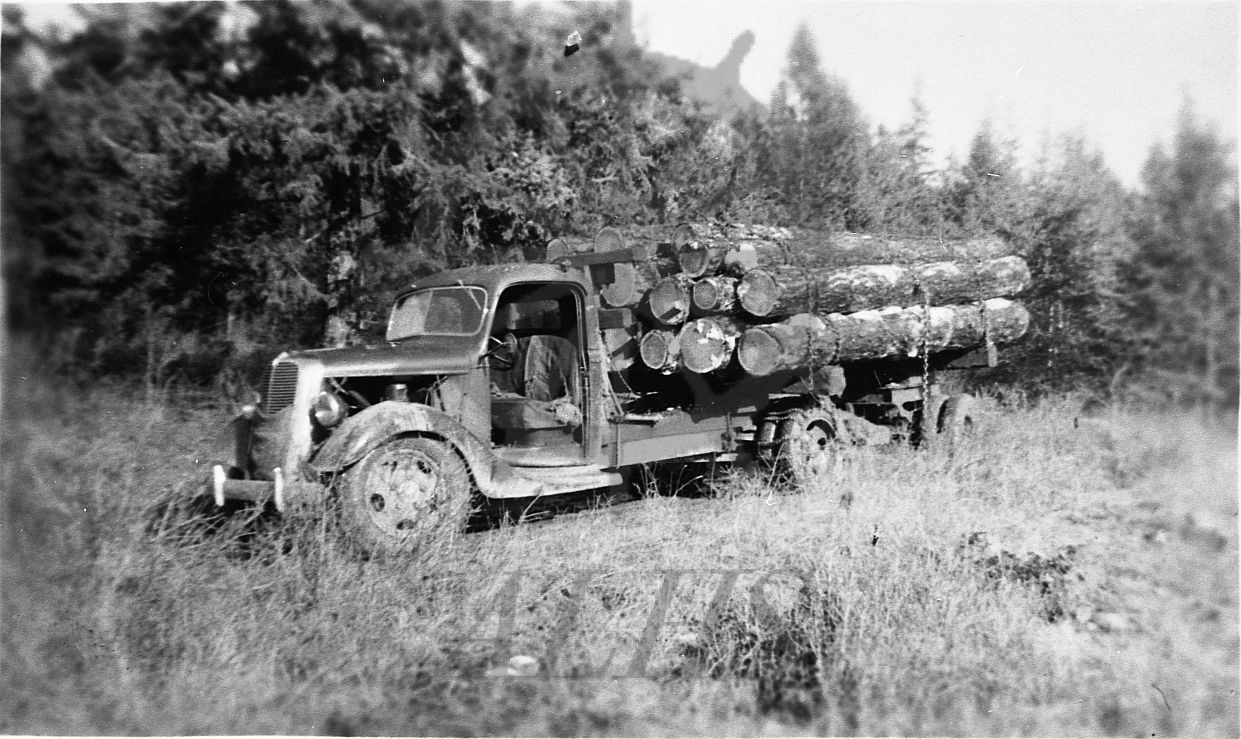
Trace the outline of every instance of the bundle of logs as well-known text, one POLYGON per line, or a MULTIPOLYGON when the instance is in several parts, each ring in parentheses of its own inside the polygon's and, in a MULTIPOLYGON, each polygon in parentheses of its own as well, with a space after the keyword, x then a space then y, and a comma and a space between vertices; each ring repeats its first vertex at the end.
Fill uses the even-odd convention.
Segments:
MULTIPOLYGON (((636 238, 663 244, 646 259, 614 263, 606 271, 592 272, 606 308, 601 321, 614 370, 625 370, 636 361, 667 375, 680 370, 702 374, 723 369, 735 360, 746 374, 761 376, 813 367, 896 357, 914 357, 1014 341, 1026 332, 1030 316, 1021 304, 1009 299, 1029 286, 1030 273, 1024 260, 1012 253, 1009 243, 998 237, 948 241, 926 238, 889 239, 848 233, 835 234, 753 225, 694 224, 678 226, 669 238, 641 231, 636 238)), ((618 230, 607 228, 592 242, 558 239, 548 245, 549 260, 583 251, 624 249, 626 239, 618 230)))

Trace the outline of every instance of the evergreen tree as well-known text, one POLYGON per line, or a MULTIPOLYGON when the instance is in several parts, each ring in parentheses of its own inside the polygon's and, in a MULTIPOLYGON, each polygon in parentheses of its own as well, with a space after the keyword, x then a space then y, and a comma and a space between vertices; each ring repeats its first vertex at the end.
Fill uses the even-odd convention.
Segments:
POLYGON ((50 309, 13 314, 52 325, 78 324, 83 334, 77 353, 100 371, 172 371, 162 357, 193 350, 217 359, 253 346, 307 346, 354 341, 378 324, 394 292, 418 273, 488 261, 530 258, 558 233, 590 234, 604 224, 649 221, 727 204, 730 189, 698 165, 702 157, 732 148, 731 134, 720 131, 642 61, 636 49, 609 50, 610 15, 603 7, 580 6, 548 25, 508 6, 396 2, 296 3, 281 1, 253 5, 130 6, 94 12, 87 30, 52 49, 57 73, 41 92, 29 93, 5 69, 6 228, 34 247, 9 264, 22 273, 10 298, 29 306, 43 299, 50 309), (583 30, 584 50, 571 58, 544 53, 572 27, 583 30))
POLYGON ((932 170, 926 138, 927 113, 919 98, 912 98, 912 119, 893 133, 880 126, 865 151, 858 179, 854 187, 855 221, 858 229, 883 233, 922 234, 937 235, 942 232, 942 207, 940 195, 932 184, 932 170))
POLYGON ((797 29, 790 47, 787 67, 773 95, 761 168, 767 182, 782 194, 789 219, 794 222, 827 225, 852 229, 861 225, 855 202, 854 189, 862 171, 866 139, 865 127, 844 82, 826 73, 821 65, 814 38, 807 26, 803 24, 797 29))
POLYGON ((1130 317, 1140 337, 1141 363, 1149 383, 1168 398, 1185 401, 1236 404, 1238 389, 1238 284, 1241 277, 1239 258, 1238 195, 1233 154, 1213 129, 1198 121, 1188 100, 1183 107, 1171 151, 1156 145, 1141 174, 1145 191, 1138 197, 1130 230, 1139 249, 1128 276, 1132 298, 1130 317))
POLYGON ((1022 220, 1009 232, 1031 267, 1032 285, 1021 297, 1033 317, 1028 335, 1007 350, 1009 365, 998 377, 1045 390, 1090 389, 1106 395, 1131 367, 1133 336, 1123 319, 1124 300, 1121 268, 1132 259, 1133 246, 1125 230, 1126 193, 1099 153, 1091 149, 1082 137, 1068 134, 1060 139, 1053 153, 1031 177, 1026 189, 1022 220))
POLYGON ((1015 231, 1024 219, 1025 189, 1016 156, 1016 141, 999 137, 994 130, 993 124, 987 119, 974 136, 966 161, 951 168, 947 188, 949 219, 965 234, 1015 231))

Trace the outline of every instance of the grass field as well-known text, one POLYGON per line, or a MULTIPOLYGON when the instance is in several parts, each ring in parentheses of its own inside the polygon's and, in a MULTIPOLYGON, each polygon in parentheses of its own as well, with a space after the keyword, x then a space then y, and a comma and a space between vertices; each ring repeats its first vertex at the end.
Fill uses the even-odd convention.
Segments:
POLYGON ((223 734, 799 735, 814 734, 1237 736, 1238 732, 1237 477, 1235 421, 1213 422, 1196 415, 1113 410, 1088 418, 1068 398, 1035 404, 986 402, 974 436, 952 449, 849 449, 827 474, 796 491, 773 487, 761 473, 716 474, 707 497, 656 497, 461 536, 444 549, 403 559, 364 561, 352 555, 333 526, 314 519, 224 529, 213 536, 186 539, 174 525, 151 525, 155 503, 197 478, 227 445, 227 409, 186 402, 152 405, 116 389, 54 389, 40 378, 11 371, 5 390, 2 472, 4 520, 0 733, 223 734))

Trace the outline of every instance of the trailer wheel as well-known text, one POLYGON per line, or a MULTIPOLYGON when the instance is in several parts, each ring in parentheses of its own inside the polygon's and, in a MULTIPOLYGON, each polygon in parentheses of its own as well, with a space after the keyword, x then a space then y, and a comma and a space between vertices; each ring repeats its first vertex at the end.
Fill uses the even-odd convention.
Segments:
POLYGON ((838 453, 838 443, 833 419, 825 413, 814 411, 802 411, 796 413, 781 423, 779 430, 782 467, 791 481, 799 487, 830 472, 838 453))
POLYGON ((967 437, 972 431, 974 423, 975 399, 971 394, 957 394, 948 397, 941 405, 938 411, 936 428, 941 437, 951 441, 967 437))
POLYGON ((414 437, 393 438, 370 452, 344 475, 341 491, 342 515, 347 528, 363 551, 375 554, 403 553, 429 549, 449 542, 463 530, 470 513, 470 481, 464 462, 444 443, 433 439, 414 437))

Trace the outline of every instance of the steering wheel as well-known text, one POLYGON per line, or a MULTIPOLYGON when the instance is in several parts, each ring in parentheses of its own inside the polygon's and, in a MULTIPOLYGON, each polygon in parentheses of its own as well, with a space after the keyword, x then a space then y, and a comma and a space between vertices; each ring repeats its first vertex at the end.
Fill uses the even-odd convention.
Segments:
POLYGON ((488 342, 489 348, 487 352, 488 356, 492 357, 495 363, 495 368, 505 370, 510 369, 516 364, 518 353, 518 339, 512 332, 507 332, 502 339, 495 336, 488 336, 488 342))

